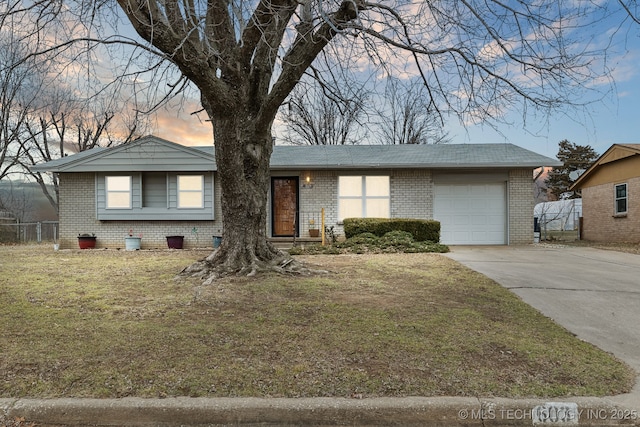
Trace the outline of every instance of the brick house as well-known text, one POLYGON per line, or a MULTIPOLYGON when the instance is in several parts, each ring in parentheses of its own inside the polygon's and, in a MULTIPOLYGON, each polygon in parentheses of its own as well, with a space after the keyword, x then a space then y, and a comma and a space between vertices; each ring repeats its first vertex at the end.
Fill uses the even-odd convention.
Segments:
MULTIPOLYGON (((319 228, 321 210, 325 212, 325 224, 342 233, 342 219, 348 217, 394 217, 436 219, 441 222, 441 242, 448 244, 524 244, 533 241, 533 169, 542 166, 557 166, 560 162, 510 144, 447 144, 433 145, 275 146, 271 161, 271 187, 268 202, 267 234, 275 240, 290 240, 294 237, 311 240, 309 229, 319 228)), ((219 185, 213 147, 187 147, 151 135, 128 144, 110 148, 97 148, 40 165, 32 169, 57 173, 60 179, 60 248, 74 248, 78 233, 96 233, 98 247, 120 248, 129 230, 135 235, 142 234, 142 248, 164 247, 166 235, 185 235, 185 247, 211 246, 211 237, 222 233, 219 185)))
POLYGON ((576 180, 571 189, 582 190, 582 198, 583 226, 581 235, 584 240, 606 242, 640 242, 640 144, 614 144, 586 171, 576 180))

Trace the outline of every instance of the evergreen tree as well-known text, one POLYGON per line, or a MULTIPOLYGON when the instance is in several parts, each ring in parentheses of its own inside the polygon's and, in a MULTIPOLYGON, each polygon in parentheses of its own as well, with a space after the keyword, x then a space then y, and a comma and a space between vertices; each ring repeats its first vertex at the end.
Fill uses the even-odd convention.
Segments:
POLYGON ((575 144, 565 139, 560 142, 557 156, 558 160, 563 161, 563 166, 557 168, 553 168, 549 173, 545 183, 552 199, 558 200, 563 199, 581 198, 580 192, 570 192, 569 189, 576 177, 570 178, 571 172, 588 169, 599 156, 590 145, 583 146, 575 144))

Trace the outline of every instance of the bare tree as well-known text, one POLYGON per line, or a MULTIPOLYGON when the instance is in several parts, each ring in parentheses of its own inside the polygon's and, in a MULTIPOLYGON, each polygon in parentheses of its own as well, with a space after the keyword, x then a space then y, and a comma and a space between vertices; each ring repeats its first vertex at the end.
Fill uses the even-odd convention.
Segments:
POLYGON ((443 126, 442 117, 431 108, 427 91, 422 83, 414 80, 410 81, 405 87, 398 79, 389 78, 385 90, 384 102, 380 104, 381 108, 377 112, 381 119, 376 127, 379 131, 379 144, 433 144, 448 143, 450 139, 443 126))
POLYGON ((28 112, 35 108, 39 94, 43 86, 42 78, 45 73, 46 62, 32 58, 24 60, 30 53, 29 45, 18 37, 12 30, 13 26, 9 19, 4 19, 0 28, 0 63, 9 64, 0 69, 0 181, 13 173, 19 173, 19 160, 22 153, 22 148, 19 143, 22 130, 20 124, 24 122, 28 112))
POLYGON ((0 62, 10 65, 0 68, 0 157, 0 180, 12 173, 20 179, 31 177, 37 182, 51 205, 58 213, 58 176, 31 171, 31 166, 99 146, 108 146, 128 141, 144 132, 147 123, 138 111, 129 116, 120 113, 116 118, 115 111, 122 111, 128 100, 120 98, 113 84, 108 90, 93 91, 83 100, 77 94, 82 87, 77 84, 85 75, 72 75, 75 84, 72 88, 63 79, 63 69, 55 60, 57 53, 51 50, 50 55, 41 54, 39 43, 32 44, 32 31, 25 32, 23 23, 16 20, 16 16, 4 15, 0 32, 0 62))
POLYGON ((57 175, 33 171, 29 167, 97 147, 108 147, 125 143, 142 136, 147 124, 146 120, 138 114, 129 117, 129 122, 122 122, 123 116, 117 116, 111 108, 121 106, 117 105, 100 105, 94 97, 88 102, 78 102, 68 93, 59 92, 54 94, 46 109, 39 110, 36 114, 26 117, 21 126, 23 130, 20 134, 20 155, 18 159, 24 173, 34 179, 57 214, 59 210, 59 183, 57 175))
POLYGON ((619 3, 628 15, 636 24, 640 24, 640 7, 638 4, 637 0, 618 0, 619 3))
POLYGON ((79 39, 86 45, 93 43, 137 45, 157 56, 159 62, 144 64, 147 69, 157 70, 162 60, 174 64, 180 75, 169 88, 179 90, 186 78, 199 92, 202 105, 212 123, 222 196, 224 239, 220 249, 188 271, 212 278, 225 273, 251 274, 280 264, 287 257, 268 242, 266 234, 266 207, 269 184, 269 161, 272 151, 272 128, 277 111, 320 54, 342 55, 333 62, 357 73, 362 72, 367 58, 373 67, 381 66, 389 73, 417 74, 426 90, 428 107, 437 114, 456 114, 463 120, 499 119, 501 112, 509 108, 553 110, 575 105, 594 80, 608 72, 598 49, 591 41, 594 25, 609 16, 611 3, 563 1, 546 2, 477 0, 449 0, 391 4, 358 0, 116 0, 144 43, 137 43, 123 32, 100 35, 106 24, 97 22, 102 17, 117 16, 108 3, 88 0, 65 0, 65 8, 56 7, 63 2, 42 0, 38 4, 40 21, 52 25, 52 15, 71 14, 54 22, 68 24, 75 18, 85 31, 73 31, 64 35, 68 40, 58 39, 58 45, 64 49, 79 39))
POLYGON ((356 144, 363 139, 363 126, 361 126, 360 120, 364 113, 367 96, 363 90, 358 90, 349 94, 345 94, 332 92, 328 94, 317 85, 298 84, 281 110, 281 117, 285 127, 283 138, 284 142, 297 145, 339 145, 356 144))
POLYGON ((422 83, 414 80, 405 85, 397 79, 388 78, 383 93, 377 95, 374 87, 367 91, 365 85, 344 81, 336 83, 337 90, 328 91, 325 84, 316 85, 298 84, 284 104, 280 115, 285 126, 283 141, 298 145, 333 145, 356 144, 366 140, 371 144, 434 144, 450 142, 450 138, 444 130, 442 118, 429 107, 428 95, 422 83))

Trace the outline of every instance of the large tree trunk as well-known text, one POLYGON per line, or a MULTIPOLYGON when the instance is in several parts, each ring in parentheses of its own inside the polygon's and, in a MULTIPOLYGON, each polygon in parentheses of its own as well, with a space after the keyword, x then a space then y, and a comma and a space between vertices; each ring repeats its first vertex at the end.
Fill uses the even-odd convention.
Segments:
POLYGON ((262 127, 258 127, 250 114, 227 114, 222 118, 211 113, 214 129, 217 176, 220 181, 222 191, 221 198, 223 221, 223 237, 221 246, 205 259, 185 269, 184 274, 201 277, 207 284, 223 275, 235 274, 242 275, 253 275, 260 271, 273 270, 283 271, 285 267, 289 270, 300 268, 288 254, 275 248, 267 239, 267 201, 270 178, 270 157, 273 149, 270 123, 262 127))

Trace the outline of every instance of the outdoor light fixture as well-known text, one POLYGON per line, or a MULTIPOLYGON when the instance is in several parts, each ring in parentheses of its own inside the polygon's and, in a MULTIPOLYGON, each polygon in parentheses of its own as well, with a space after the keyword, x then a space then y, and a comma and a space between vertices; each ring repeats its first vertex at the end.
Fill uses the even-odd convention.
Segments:
POLYGON ((304 179, 302 186, 304 188, 313 188, 314 184, 309 173, 308 173, 304 179))

